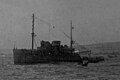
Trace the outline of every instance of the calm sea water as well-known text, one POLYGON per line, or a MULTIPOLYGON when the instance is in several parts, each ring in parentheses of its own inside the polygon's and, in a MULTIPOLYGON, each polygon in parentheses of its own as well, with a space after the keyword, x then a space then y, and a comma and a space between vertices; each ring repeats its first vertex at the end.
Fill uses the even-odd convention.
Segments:
POLYGON ((120 80, 120 64, 118 60, 115 64, 115 62, 110 62, 112 61, 100 63, 94 64, 89 64, 88 67, 84 67, 75 63, 68 63, 52 64, 46 64, 30 65, 14 65, 13 62, 13 58, 12 53, 6 53, 5 55, 1 55, 0 58, 0 80, 120 80))

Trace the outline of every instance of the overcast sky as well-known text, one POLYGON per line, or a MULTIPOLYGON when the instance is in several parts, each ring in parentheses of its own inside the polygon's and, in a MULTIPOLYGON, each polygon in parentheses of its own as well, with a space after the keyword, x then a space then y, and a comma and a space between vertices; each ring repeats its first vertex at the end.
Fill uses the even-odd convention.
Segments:
POLYGON ((69 35, 70 29, 70 20, 74 21, 73 22, 73 26, 75 27, 73 31, 73 38, 78 42, 81 44, 88 44, 106 42, 111 42, 120 41, 120 0, 0 0, 0 48, 13 48, 13 45, 14 41, 15 41, 18 48, 30 48, 31 46, 31 37, 32 19, 32 13, 34 12, 36 17, 35 18, 35 31, 38 36, 36 38, 36 43, 39 44, 39 40, 43 40, 42 39, 46 40, 50 39, 51 40, 62 40, 62 44, 63 43, 69 44, 69 39, 62 33, 60 32, 62 31, 69 35), (49 25, 50 27, 50 36, 49 33, 49 25), (53 29, 52 27, 54 24, 55 28, 53 29))

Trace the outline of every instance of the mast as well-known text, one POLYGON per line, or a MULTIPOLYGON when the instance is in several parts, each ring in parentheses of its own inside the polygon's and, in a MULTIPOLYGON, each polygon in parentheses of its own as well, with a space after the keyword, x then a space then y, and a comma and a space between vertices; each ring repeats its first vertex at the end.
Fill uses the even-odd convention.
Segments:
POLYGON ((73 40, 72 39, 72 30, 73 28, 72 23, 72 19, 71 21, 70 32, 70 48, 72 49, 73 40))
POLYGON ((16 49, 15 42, 14 40, 14 49, 16 49))
POLYGON ((33 18, 32 23, 32 51, 34 48, 34 12, 32 18, 33 18))

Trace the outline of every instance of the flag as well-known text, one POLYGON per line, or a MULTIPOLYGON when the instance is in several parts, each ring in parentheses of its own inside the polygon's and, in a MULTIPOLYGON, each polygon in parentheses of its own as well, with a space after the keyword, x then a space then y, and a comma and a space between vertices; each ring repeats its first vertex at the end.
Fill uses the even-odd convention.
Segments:
POLYGON ((52 27, 55 28, 55 26, 52 27))
POLYGON ((74 27, 71 28, 74 29, 74 27))

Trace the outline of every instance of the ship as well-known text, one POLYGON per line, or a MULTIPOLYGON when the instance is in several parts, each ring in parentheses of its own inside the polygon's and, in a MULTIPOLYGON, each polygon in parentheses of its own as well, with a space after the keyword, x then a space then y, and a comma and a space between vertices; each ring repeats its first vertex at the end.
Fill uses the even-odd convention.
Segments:
MULTIPOLYGON (((66 45, 61 45, 61 41, 55 40, 50 43, 49 41, 43 41, 45 40, 40 41, 41 46, 40 44, 39 48, 38 46, 36 50, 34 47, 34 39, 35 35, 34 30, 34 14, 33 12, 32 19, 33 17, 32 22, 32 34, 31 32, 32 38, 32 48, 30 49, 18 49, 14 47, 13 51, 14 63, 15 64, 25 65, 26 64, 33 64, 48 63, 66 62, 77 62, 83 65, 87 65, 88 63, 88 57, 84 59, 84 58, 81 57, 79 52, 78 51, 77 53, 75 48, 73 48, 73 42, 74 42, 72 38, 72 33, 73 25, 72 27, 72 22, 71 20, 70 33, 70 46, 66 45)), ((85 51, 88 53, 92 52, 89 50, 90 51, 85 51)))

